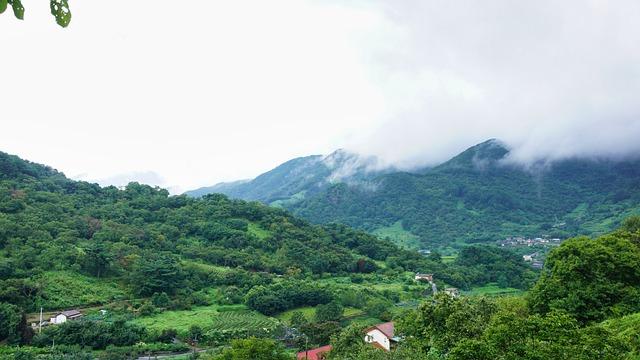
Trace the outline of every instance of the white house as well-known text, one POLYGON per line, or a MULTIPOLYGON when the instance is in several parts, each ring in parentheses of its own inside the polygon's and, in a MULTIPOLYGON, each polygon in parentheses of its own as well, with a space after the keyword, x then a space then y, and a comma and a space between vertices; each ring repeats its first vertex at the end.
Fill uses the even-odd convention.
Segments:
POLYGON ((82 317, 82 313, 80 311, 76 310, 67 310, 69 311, 64 311, 57 314, 53 317, 50 319, 50 323, 53 324, 61 324, 69 320, 75 320, 81 317, 82 317))
POLYGON ((399 340, 394 335, 394 322, 388 322, 376 325, 375 325, 365 330, 365 342, 369 343, 376 347, 380 348, 386 351, 390 351, 394 343, 395 343, 399 340))
POLYGON ((416 273, 414 278, 416 282, 417 281, 423 281, 432 282, 433 280, 433 274, 426 274, 416 273))

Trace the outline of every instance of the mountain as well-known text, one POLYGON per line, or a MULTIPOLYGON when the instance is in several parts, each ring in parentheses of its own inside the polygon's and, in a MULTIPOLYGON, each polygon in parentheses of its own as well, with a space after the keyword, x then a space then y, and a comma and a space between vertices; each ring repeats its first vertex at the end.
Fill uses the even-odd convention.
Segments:
MULTIPOLYGON (((472 147, 438 166, 413 172, 405 172, 390 170, 370 174, 366 179, 366 184, 338 179, 311 191, 307 188, 296 188, 297 194, 305 194, 295 201, 281 201, 280 204, 294 213, 315 223, 339 222, 385 236, 412 247, 446 247, 467 243, 495 241, 509 236, 547 236, 564 238, 580 234, 595 235, 611 231, 627 216, 640 213, 640 162, 638 158, 619 160, 575 158, 550 162, 542 162, 524 166, 510 161, 510 149, 498 140, 492 139, 472 147)), ((243 198, 269 202, 257 196, 248 196, 243 198)), ((251 190, 251 181, 243 185, 251 190)))
POLYGON ((362 157, 344 150, 338 150, 327 156, 315 155, 292 159, 265 173, 251 180, 243 180, 226 183, 220 183, 210 187, 205 187, 184 193, 193 197, 197 197, 212 193, 222 193, 234 198, 246 200, 257 200, 271 205, 289 206, 305 198, 320 192, 334 183, 345 182, 354 185, 365 185, 367 180, 383 172, 375 169, 380 167, 375 157, 362 157))

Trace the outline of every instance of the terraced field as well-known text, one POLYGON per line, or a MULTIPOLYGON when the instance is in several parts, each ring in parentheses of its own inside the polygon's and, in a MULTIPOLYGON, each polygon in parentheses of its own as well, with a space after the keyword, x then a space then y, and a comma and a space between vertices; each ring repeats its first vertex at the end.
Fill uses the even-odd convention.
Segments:
POLYGON ((223 344, 234 338, 261 337, 271 337, 275 336, 280 324, 278 320, 270 318, 256 312, 250 311, 231 311, 220 313, 215 317, 212 324, 205 333, 206 341, 211 344, 223 344))
POLYGON ((277 319, 267 317, 259 313, 248 310, 244 305, 234 305, 228 306, 213 305, 209 306, 195 307, 190 310, 167 311, 157 314, 132 320, 133 322, 153 330, 159 331, 172 328, 181 333, 186 333, 191 326, 200 326, 205 332, 207 337, 213 342, 222 342, 226 339, 251 336, 268 336, 274 333, 280 323, 277 319))
POLYGON ((210 328, 214 331, 220 331, 239 330, 246 329, 250 330, 273 329, 277 324, 276 320, 265 316, 256 312, 248 311, 228 311, 226 312, 222 312, 213 318, 213 322, 210 328))

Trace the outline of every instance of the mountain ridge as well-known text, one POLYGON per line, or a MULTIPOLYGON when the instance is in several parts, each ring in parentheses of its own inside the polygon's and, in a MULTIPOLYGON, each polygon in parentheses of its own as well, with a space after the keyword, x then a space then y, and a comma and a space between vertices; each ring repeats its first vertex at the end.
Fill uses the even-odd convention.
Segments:
MULTIPOLYGON (((613 230, 625 216, 640 214, 640 160, 636 158, 610 160, 606 159, 575 158, 537 163, 530 166, 524 166, 510 159, 511 149, 499 139, 491 139, 468 148, 449 160, 430 168, 402 171, 394 169, 368 173, 362 171, 315 188, 298 187, 290 196, 272 201, 249 197, 245 200, 257 200, 288 209, 295 214, 315 223, 341 222, 380 235, 393 235, 390 230, 398 221, 405 236, 416 236, 422 246, 437 247, 466 243, 493 241, 509 236, 539 236, 546 235, 564 238, 577 235, 597 235, 613 230)), ((253 185, 249 182, 242 185, 249 188, 253 185)))

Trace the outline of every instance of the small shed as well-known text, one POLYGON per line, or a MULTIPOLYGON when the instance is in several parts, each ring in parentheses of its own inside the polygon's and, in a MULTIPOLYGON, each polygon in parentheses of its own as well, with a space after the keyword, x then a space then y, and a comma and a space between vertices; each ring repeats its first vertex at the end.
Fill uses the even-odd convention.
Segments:
POLYGON ((76 320, 82 317, 83 315, 79 310, 75 309, 74 310, 70 310, 61 312, 56 314, 55 316, 50 319, 50 323, 53 324, 59 324, 72 320, 76 320))

